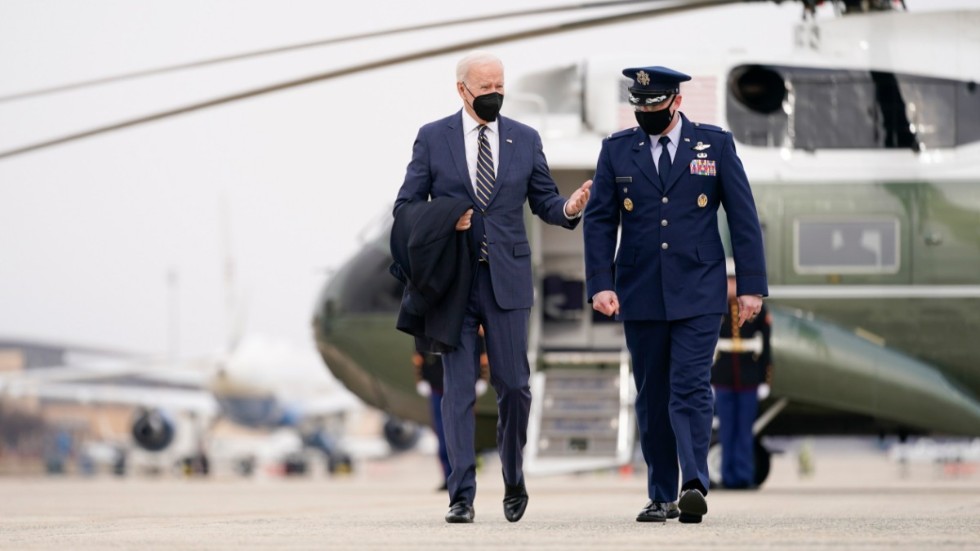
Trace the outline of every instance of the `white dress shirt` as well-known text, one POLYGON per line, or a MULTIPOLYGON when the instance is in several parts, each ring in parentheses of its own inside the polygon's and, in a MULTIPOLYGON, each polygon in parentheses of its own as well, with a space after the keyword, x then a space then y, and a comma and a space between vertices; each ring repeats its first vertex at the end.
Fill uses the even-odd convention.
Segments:
MULTIPOLYGON (((479 151, 479 146, 478 142, 481 123, 472 117, 464 108, 462 114, 462 126, 464 130, 464 141, 467 165, 473 188, 476 193, 476 175, 479 151)), ((499 161, 499 143, 498 120, 486 123, 487 129, 486 134, 493 157, 494 173, 496 177, 499 161)))

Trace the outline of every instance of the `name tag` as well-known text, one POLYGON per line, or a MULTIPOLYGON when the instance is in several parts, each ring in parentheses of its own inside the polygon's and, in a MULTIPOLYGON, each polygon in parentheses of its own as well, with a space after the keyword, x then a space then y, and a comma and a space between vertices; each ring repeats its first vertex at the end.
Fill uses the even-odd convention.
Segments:
POLYGON ((716 176, 716 166, 714 160, 696 159, 691 161, 690 166, 690 174, 694 175, 709 176, 716 176))
POLYGON ((616 183, 631 183, 632 181, 632 177, 630 176, 618 176, 614 179, 616 183))

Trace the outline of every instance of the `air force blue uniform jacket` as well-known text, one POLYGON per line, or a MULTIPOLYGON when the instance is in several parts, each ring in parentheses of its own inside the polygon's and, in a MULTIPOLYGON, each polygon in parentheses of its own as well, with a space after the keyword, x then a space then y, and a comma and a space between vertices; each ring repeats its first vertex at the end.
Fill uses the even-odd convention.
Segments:
POLYGON ((588 298, 603 290, 615 290, 620 303, 620 320, 678 320, 706 314, 724 314, 727 310, 725 254, 718 227, 717 212, 720 205, 726 209, 737 273, 737 294, 766 296, 768 292, 760 224, 745 171, 735 151, 732 135, 716 126, 692 123, 681 113, 681 138, 665 186, 661 184, 651 151, 650 137, 637 127, 614 133, 603 141, 583 224, 588 298), (621 241, 617 250, 617 233, 621 225, 621 241))

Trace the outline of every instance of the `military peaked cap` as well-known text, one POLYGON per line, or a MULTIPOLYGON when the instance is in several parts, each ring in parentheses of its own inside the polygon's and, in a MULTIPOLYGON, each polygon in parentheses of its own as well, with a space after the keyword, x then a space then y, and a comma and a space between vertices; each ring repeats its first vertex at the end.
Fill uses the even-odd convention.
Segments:
POLYGON ((647 105, 660 103, 680 91, 680 83, 691 80, 692 76, 661 66, 652 66, 650 67, 628 68, 623 70, 623 75, 631 80, 629 88, 630 95, 629 100, 632 105, 647 105))

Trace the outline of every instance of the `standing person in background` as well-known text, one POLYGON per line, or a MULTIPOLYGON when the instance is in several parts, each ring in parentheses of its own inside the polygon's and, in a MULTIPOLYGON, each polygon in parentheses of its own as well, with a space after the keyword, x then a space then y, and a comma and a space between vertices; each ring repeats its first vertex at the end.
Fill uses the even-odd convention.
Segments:
POLYGON ((642 451, 648 467, 648 502, 635 519, 640 522, 659 522, 678 517, 682 523, 699 523, 707 511, 708 473, 707 459, 713 414, 710 371, 723 313, 728 312, 725 279, 725 254, 718 226, 717 210, 725 207, 734 255, 738 266, 737 293, 739 325, 759 313, 768 290, 761 229, 749 183, 730 133, 715 126, 691 122, 681 112, 680 84, 692 77, 665 67, 625 68, 629 95, 638 126, 612 134, 603 141, 594 178, 594 193, 584 216, 585 259, 588 294, 595 310, 622 320, 637 389, 636 410, 642 451))
POLYGON ((715 393, 715 405, 720 424, 719 435, 722 451, 722 486, 728 489, 752 489, 757 487, 755 482, 753 425, 758 412, 758 400, 767 397, 771 375, 771 355, 770 350, 771 318, 764 304, 756 317, 739 326, 734 260, 727 260, 729 310, 723 318, 715 363, 712 368, 711 380, 715 393))

